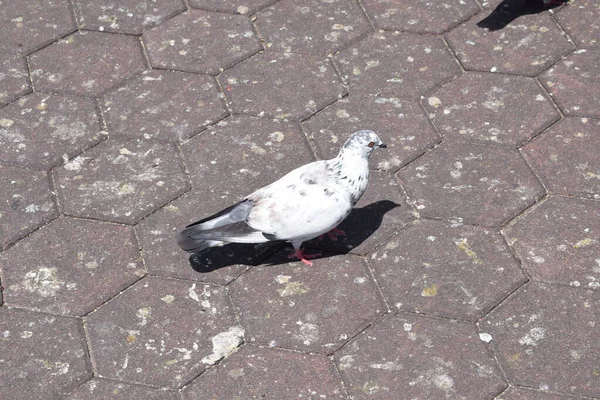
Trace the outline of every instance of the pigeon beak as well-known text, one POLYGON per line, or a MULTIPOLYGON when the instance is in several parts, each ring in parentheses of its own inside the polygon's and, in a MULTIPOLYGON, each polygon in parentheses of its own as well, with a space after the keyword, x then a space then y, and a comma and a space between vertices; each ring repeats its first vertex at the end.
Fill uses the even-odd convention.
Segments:
POLYGON ((378 146, 380 148, 385 148, 383 149, 387 148, 387 145, 383 143, 378 146))

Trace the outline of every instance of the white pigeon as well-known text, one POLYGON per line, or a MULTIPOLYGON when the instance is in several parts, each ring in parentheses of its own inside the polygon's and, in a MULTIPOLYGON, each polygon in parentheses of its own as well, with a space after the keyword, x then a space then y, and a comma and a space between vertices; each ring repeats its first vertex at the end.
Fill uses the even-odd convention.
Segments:
POLYGON ((261 243, 271 241, 290 241, 296 251, 292 254, 306 264, 313 265, 306 259, 317 255, 305 255, 300 247, 303 242, 319 236, 332 230, 336 234, 344 234, 336 226, 344 220, 363 194, 367 186, 369 174, 368 158, 374 149, 387 147, 373 131, 362 130, 352 134, 345 143, 337 156, 333 159, 316 161, 297 168, 273 183, 254 192, 236 204, 213 215, 189 225, 178 234, 177 243, 185 251, 195 253, 210 247, 218 246, 227 243, 261 243))

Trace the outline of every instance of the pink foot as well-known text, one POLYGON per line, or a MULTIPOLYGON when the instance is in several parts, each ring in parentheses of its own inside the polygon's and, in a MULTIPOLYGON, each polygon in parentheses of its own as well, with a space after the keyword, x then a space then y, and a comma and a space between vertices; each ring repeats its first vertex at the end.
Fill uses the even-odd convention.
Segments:
POLYGON ((332 241, 337 241, 337 237, 340 236, 346 236, 346 232, 337 228, 334 228, 328 232, 327 233, 327 234, 332 241))
POLYGON ((289 259, 296 258, 298 258, 300 261, 309 266, 313 266, 312 262, 307 259, 311 258, 315 258, 321 256, 321 254, 320 253, 310 254, 304 254, 302 250, 295 250, 295 252, 289 255, 288 256, 289 259))
MULTIPOLYGON (((346 232, 337 228, 333 228, 333 229, 326 233, 330 240, 335 241, 337 241, 337 237, 340 236, 346 236, 346 232)), ((325 234, 323 234, 318 237, 319 242, 320 241, 324 239, 325 234)))

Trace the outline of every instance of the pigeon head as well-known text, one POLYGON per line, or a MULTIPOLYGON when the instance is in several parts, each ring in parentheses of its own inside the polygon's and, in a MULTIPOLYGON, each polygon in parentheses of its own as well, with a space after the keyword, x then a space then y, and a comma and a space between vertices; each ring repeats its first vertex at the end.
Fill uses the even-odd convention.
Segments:
POLYGON ((345 143, 341 151, 344 152, 348 152, 357 153, 365 156, 369 156, 374 149, 379 148, 388 148, 381 140, 373 131, 369 130, 361 130, 352 134, 348 140, 345 143))

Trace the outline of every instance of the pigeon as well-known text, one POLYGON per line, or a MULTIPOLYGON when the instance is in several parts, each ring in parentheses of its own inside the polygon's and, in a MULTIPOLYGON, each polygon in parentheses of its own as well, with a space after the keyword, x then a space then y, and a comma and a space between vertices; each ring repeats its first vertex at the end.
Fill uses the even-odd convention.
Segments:
POLYGON ((351 135, 335 158, 328 160, 320 160, 299 167, 269 185, 257 190, 237 203, 213 215, 187 226, 177 235, 177 243, 182 250, 192 253, 200 252, 210 247, 219 246, 228 243, 263 243, 273 241, 290 241, 295 251, 289 258, 295 257, 307 265, 313 265, 308 259, 320 254, 307 255, 301 248, 301 243, 327 233, 338 235, 345 234, 335 227, 345 219, 361 197, 367 186, 369 174, 368 158, 376 148, 388 148, 372 130, 360 130, 351 135))

